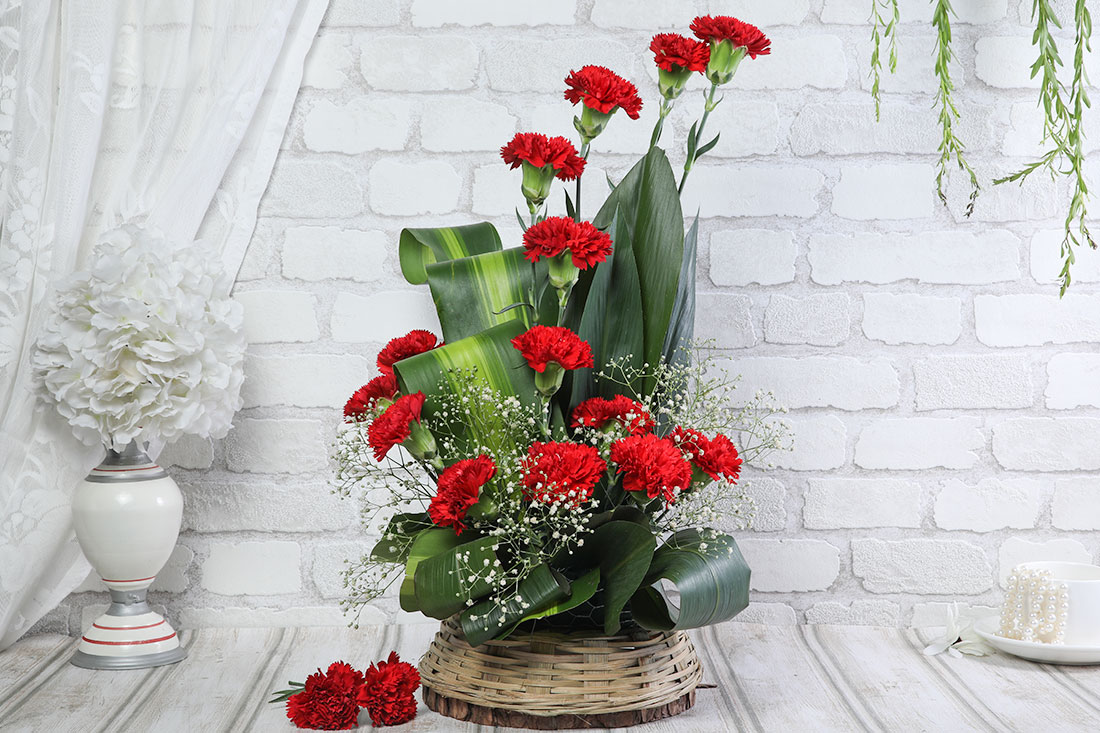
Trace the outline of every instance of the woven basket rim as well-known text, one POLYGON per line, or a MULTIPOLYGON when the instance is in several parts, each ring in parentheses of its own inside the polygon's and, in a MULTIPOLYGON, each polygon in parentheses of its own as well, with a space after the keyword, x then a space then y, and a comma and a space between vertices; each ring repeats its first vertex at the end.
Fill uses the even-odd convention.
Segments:
POLYGON ((520 712, 531 716, 594 715, 657 708, 674 703, 694 691, 702 676, 702 668, 692 642, 684 632, 635 632, 613 635, 583 631, 571 633, 539 631, 470 647, 454 619, 445 620, 419 665, 423 686, 444 697, 483 707, 520 712))

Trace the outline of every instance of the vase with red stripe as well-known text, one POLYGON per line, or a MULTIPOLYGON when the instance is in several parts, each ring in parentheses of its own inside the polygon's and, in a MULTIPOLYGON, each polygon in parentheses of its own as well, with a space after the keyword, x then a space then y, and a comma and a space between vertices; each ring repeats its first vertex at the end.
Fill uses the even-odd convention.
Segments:
POLYGON ((152 462, 135 441, 121 451, 109 450, 106 458, 77 487, 72 504, 75 532, 82 550, 111 593, 111 606, 85 632, 71 661, 77 666, 95 669, 132 669, 164 665, 180 661, 186 654, 173 627, 148 605, 146 591, 167 561, 175 546, 182 518, 182 497, 177 485, 165 470, 152 462))

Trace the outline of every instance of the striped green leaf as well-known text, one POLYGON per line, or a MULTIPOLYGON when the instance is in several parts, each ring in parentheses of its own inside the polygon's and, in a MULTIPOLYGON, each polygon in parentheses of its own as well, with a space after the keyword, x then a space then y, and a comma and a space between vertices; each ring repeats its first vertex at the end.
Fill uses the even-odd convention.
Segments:
MULTIPOLYGON (((513 347, 510 340, 527 329, 521 320, 511 320, 476 334, 398 362, 394 368, 403 393, 423 392, 426 397, 423 413, 429 423, 440 420, 440 394, 453 394, 463 380, 469 380, 470 370, 476 370, 476 377, 504 397, 514 396, 525 404, 537 404, 534 374, 518 350, 513 347)), ((466 440, 474 440, 483 445, 499 444, 509 433, 502 425, 494 423, 492 406, 484 406, 487 412, 476 427, 450 425, 460 452, 466 440), (472 430, 480 430, 481 434, 473 434, 472 430)), ((442 459, 448 463, 459 457, 443 452, 442 459)))
POLYGON ((634 619, 643 627, 655 630, 677 630, 695 628, 718 623, 732 618, 747 607, 749 599, 750 570, 732 537, 708 531, 705 536, 697 529, 678 531, 655 553, 643 586, 631 599, 630 608, 634 619), (679 590, 679 602, 670 601, 668 584, 679 590))
MULTIPOLYGON (((544 563, 535 567, 517 586, 517 594, 508 598, 502 603, 489 600, 471 607, 461 614, 460 619, 466 641, 472 646, 477 646, 493 638, 506 636, 521 622, 527 618, 540 617, 542 611, 555 607, 570 599, 571 585, 562 575, 544 563)), ((598 583, 598 570, 591 588, 590 597, 598 583)), ((566 609, 558 607, 556 612, 566 609)))
MULTIPOLYGON (((524 248, 508 249, 433 263, 426 266, 427 276, 446 342, 456 341, 505 322, 518 320, 528 327, 534 323, 532 308, 518 304, 530 302, 535 267, 524 258, 524 248)), ((544 262, 538 266, 545 278, 546 266, 544 262)))
POLYGON ((415 284, 424 284, 427 280, 426 266, 433 263, 501 250, 502 246, 500 237, 493 225, 487 222, 455 227, 423 228, 409 228, 402 230, 399 241, 399 259, 402 272, 408 282, 415 284))
POLYGON ((694 326, 696 306, 696 274, 698 225, 699 219, 697 214, 685 236, 682 261, 677 292, 663 349, 664 359, 670 363, 685 363, 690 357, 690 345, 694 335, 694 326))
POLYGON ((419 610, 415 592, 414 579, 417 567, 423 561, 456 546, 462 544, 463 540, 455 534, 452 530, 443 528, 424 529, 416 536, 411 546, 406 563, 405 575, 399 593, 399 599, 402 610, 413 612, 419 610))
POLYGON ((491 567, 496 558, 493 548, 497 545, 498 539, 487 537, 451 547, 418 563, 414 575, 414 588, 417 605, 421 612, 433 618, 444 619, 465 608, 467 600, 476 600, 488 594, 494 586, 484 575, 485 567, 491 567))

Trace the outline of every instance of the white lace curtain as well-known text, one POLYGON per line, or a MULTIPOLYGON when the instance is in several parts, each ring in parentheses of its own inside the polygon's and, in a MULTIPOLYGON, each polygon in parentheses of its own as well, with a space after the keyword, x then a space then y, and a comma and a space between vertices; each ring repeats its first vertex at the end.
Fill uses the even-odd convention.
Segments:
POLYGON ((11 644, 82 581, 89 570, 73 537, 69 501, 76 482, 100 459, 100 452, 81 447, 58 417, 37 405, 31 389, 30 354, 54 281, 82 267, 99 233, 126 220, 144 219, 177 239, 207 238, 221 246, 225 268, 233 276, 239 269, 300 82, 303 63, 329 0, 0 0, 0 651, 11 644))

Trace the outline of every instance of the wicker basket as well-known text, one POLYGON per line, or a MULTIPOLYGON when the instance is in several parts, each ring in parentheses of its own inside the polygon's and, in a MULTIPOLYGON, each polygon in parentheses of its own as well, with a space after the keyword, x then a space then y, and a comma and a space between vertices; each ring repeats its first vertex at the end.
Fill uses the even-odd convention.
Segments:
POLYGON ((691 707, 703 671, 694 648, 686 633, 640 632, 610 636, 537 632, 470 648, 454 620, 445 621, 419 665, 425 703, 435 712, 476 723, 542 729, 621 727, 674 715, 691 707))

